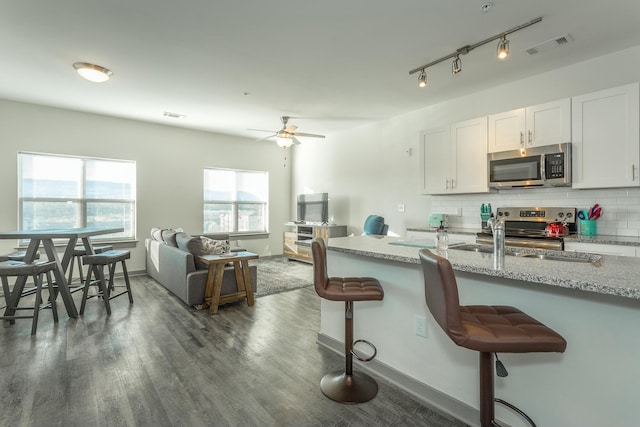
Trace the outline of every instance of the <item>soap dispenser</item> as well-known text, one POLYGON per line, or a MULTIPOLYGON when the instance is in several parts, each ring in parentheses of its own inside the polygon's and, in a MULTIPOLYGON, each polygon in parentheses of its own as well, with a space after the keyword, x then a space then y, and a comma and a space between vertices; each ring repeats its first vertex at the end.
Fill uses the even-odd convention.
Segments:
POLYGON ((436 231, 436 250, 441 251, 446 251, 448 248, 448 235, 443 223, 443 221, 442 220, 439 227, 436 231))

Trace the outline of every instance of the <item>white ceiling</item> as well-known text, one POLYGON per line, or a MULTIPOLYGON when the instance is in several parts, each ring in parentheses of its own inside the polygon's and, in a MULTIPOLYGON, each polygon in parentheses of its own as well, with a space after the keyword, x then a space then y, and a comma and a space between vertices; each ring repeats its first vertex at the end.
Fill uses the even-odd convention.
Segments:
POLYGON ((482 0, 185 0, 179 1, 157 0, 0 0, 0 98, 8 99, 230 134, 259 138, 267 135, 246 128, 280 129, 280 115, 301 116, 290 121, 303 132, 330 134, 351 127, 418 109, 442 100, 640 44, 640 0, 496 0, 488 13, 481 13, 482 0), (495 41, 462 56, 464 70, 453 78, 450 60, 428 69, 429 85, 419 90, 416 74, 409 76, 409 71, 448 54, 465 45, 472 44, 538 17, 543 21, 509 36, 512 51, 507 61, 495 60, 495 41), (81 61, 102 65, 114 71, 110 82, 99 84, 87 82, 76 74, 71 64, 81 61), (574 42, 534 56, 525 55, 522 50, 569 32, 574 42), (163 117, 165 111, 187 115, 182 120, 163 117))

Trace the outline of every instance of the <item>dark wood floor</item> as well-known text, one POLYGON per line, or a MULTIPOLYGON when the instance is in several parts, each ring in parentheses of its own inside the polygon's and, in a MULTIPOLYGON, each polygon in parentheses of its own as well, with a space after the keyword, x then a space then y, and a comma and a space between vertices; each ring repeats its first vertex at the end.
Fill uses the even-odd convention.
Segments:
POLYGON ((223 306, 215 316, 189 308, 147 276, 132 277, 135 304, 129 305, 126 296, 112 300, 112 315, 107 317, 100 300, 89 300, 84 316, 71 320, 63 313, 58 324, 54 325, 49 311, 42 311, 37 336, 30 337, 30 320, 17 321, 13 327, 4 321, 0 331, 0 426, 9 426, 375 426, 461 426, 465 425, 431 411, 401 390, 379 379, 380 392, 374 400, 361 405, 342 405, 325 398, 319 389, 319 382, 324 373, 343 367, 343 358, 317 345, 316 337, 319 326, 319 299, 311 287, 256 299, 254 308, 240 303, 223 306))

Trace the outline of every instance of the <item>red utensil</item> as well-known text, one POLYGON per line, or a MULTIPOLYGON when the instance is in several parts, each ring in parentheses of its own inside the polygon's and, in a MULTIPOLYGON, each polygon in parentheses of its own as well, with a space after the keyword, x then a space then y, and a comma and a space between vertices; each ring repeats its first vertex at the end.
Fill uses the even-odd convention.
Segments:
POLYGON ((601 209, 599 204, 597 202, 589 211, 588 220, 597 219, 600 217, 601 213, 601 209), (597 217, 595 217, 596 215, 596 211, 597 213, 597 217))

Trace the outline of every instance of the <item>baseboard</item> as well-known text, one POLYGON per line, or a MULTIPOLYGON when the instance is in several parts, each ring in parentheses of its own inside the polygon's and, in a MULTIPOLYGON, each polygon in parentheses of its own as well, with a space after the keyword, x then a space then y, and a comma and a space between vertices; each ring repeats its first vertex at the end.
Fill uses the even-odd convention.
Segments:
MULTIPOLYGON (((471 406, 410 377, 403 373, 381 362, 374 360, 365 364, 361 363, 354 359, 354 364, 357 364, 358 368, 380 377, 411 394, 415 398, 427 406, 432 408, 442 413, 447 414, 471 426, 477 425, 480 416, 479 411, 471 406)), ((322 346, 340 355, 344 355, 344 343, 319 332, 317 336, 317 343, 322 346)), ((509 427, 509 425, 501 421, 500 422, 502 426, 509 427)), ((471 382, 476 379, 470 379, 471 382)))

